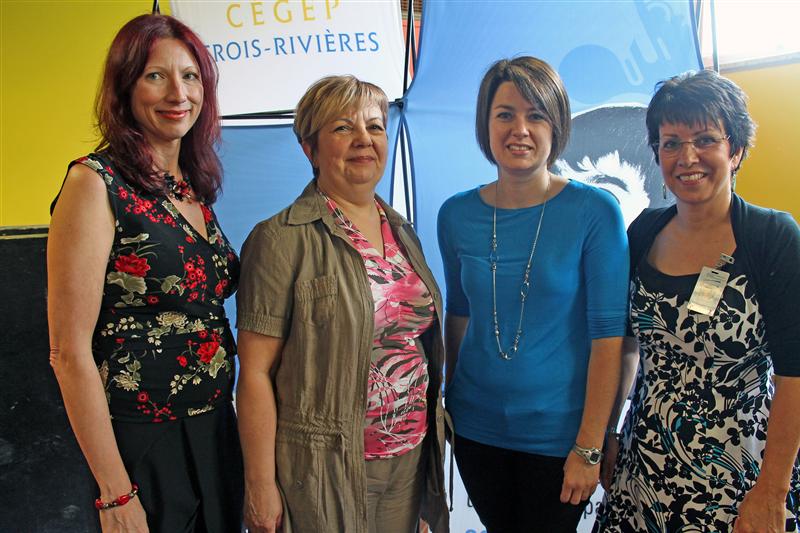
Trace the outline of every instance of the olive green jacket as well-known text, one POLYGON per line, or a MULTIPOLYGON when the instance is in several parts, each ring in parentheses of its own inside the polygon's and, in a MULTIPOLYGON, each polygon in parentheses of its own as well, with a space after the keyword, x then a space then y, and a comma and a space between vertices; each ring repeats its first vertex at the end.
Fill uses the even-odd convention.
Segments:
MULTIPOLYGON (((237 300, 237 328, 284 339, 282 356, 274 378, 278 414, 275 455, 278 483, 284 497, 284 531, 298 533, 340 532, 367 533, 366 479, 364 453, 364 425, 368 386, 367 381, 374 335, 374 302, 362 256, 338 226, 312 181, 292 205, 255 227, 242 248, 242 271, 237 300)), ((409 223, 379 198, 393 231, 407 253, 409 261, 432 294, 436 312, 434 324, 421 338, 428 362, 428 434, 424 442, 427 474, 421 514, 436 533, 449 531, 444 485, 444 424, 441 394, 443 355, 441 336, 442 297, 424 258, 418 239, 409 223)))

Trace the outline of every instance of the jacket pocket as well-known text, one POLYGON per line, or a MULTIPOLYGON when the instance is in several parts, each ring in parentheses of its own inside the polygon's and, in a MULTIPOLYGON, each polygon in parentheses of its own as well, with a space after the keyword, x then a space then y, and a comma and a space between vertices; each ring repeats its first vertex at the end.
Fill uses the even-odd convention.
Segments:
POLYGON ((298 281, 295 285, 295 304, 297 316, 301 322, 317 326, 326 326, 333 315, 335 309, 338 292, 336 276, 332 275, 327 275, 307 280, 298 281))

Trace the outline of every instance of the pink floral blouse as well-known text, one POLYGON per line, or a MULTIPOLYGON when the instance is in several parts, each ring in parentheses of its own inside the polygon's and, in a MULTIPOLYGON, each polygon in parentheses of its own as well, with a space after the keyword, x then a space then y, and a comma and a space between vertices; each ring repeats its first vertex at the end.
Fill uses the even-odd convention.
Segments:
POLYGON ((376 201, 381 220, 381 230, 384 243, 383 254, 379 253, 330 198, 326 197, 327 205, 339 225, 347 235, 364 260, 375 305, 373 347, 368 382, 367 406, 364 431, 366 460, 400 456, 414 449, 424 439, 427 428, 427 407, 426 394, 428 386, 427 360, 419 337, 433 324, 434 310, 431 293, 412 267, 394 236, 384 211, 376 201))

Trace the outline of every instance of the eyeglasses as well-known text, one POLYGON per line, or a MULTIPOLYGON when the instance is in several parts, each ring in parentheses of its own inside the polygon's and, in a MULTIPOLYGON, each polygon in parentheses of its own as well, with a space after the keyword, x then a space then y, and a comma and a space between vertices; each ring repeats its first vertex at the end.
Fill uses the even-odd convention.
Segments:
POLYGON ((676 156, 681 150, 683 145, 688 144, 692 144, 696 152, 703 152, 714 147, 720 143, 729 139, 729 136, 717 137, 706 135, 702 135, 694 139, 687 141, 681 141, 674 139, 664 139, 651 145, 663 155, 668 156, 676 156))

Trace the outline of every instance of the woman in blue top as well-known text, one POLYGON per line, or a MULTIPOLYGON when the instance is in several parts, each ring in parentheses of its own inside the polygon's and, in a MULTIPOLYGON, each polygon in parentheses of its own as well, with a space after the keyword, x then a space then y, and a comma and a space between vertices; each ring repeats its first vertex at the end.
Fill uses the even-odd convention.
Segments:
POLYGON ((586 502, 598 484, 602 444, 620 373, 621 342, 626 328, 628 252, 622 213, 613 196, 603 191, 553 174, 548 170, 566 145, 570 129, 570 105, 562 81, 547 63, 530 56, 493 63, 482 80, 477 101, 476 134, 483 153, 497 168, 498 180, 448 198, 439 213, 438 232, 447 288, 445 335, 447 358, 446 406, 453 419, 455 432, 454 452, 467 492, 488 532, 574 531, 586 502))

